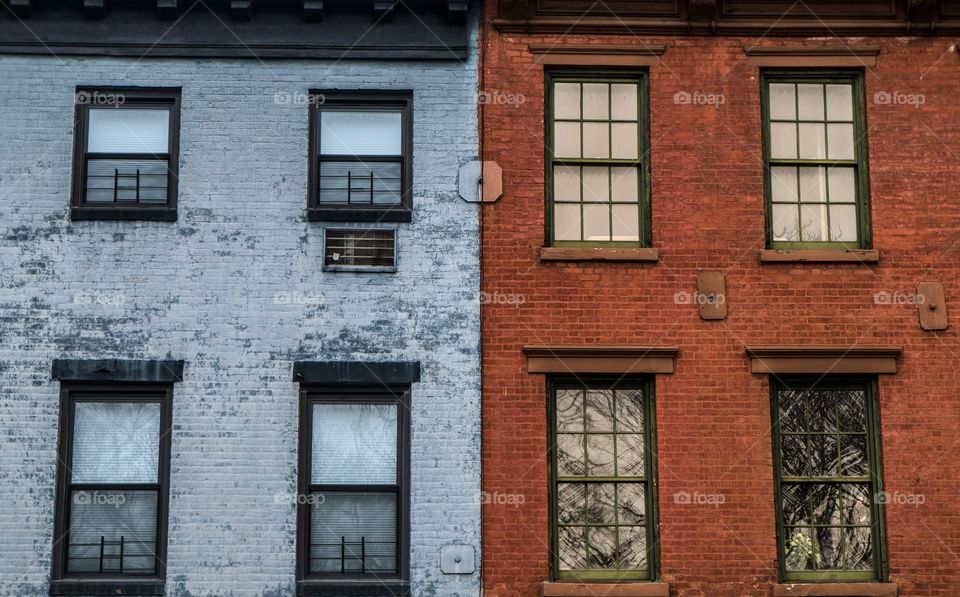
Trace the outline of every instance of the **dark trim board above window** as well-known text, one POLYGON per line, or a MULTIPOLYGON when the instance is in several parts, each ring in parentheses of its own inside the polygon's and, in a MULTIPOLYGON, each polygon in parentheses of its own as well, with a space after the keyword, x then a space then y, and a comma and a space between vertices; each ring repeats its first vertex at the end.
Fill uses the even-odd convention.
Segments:
POLYGON ((143 88, 79 87, 76 92, 75 136, 71 206, 71 219, 76 220, 134 220, 175 221, 177 214, 180 120, 180 88, 143 88))
POLYGON ((808 347, 800 346, 772 347, 746 346, 746 354, 751 361, 751 372, 757 374, 891 374, 897 373, 897 359, 900 355, 902 348, 895 346, 808 347))
POLYGON ((527 373, 553 373, 562 374, 573 373, 596 374, 643 374, 673 373, 676 359, 679 349, 672 347, 642 347, 552 346, 524 346, 523 351, 527 359, 527 373))
POLYGON ((52 369, 52 379, 63 381, 99 381, 122 382, 143 382, 164 383, 183 381, 184 360, 129 360, 107 359, 98 360, 54 359, 52 369))
POLYGON ((312 90, 309 94, 317 100, 310 104, 308 201, 307 216, 310 221, 359 222, 412 222, 413 140, 413 92, 343 91, 312 90))
POLYGON ((420 381, 420 361, 402 362, 329 361, 302 361, 294 363, 293 381, 297 383, 335 385, 409 385, 420 381))

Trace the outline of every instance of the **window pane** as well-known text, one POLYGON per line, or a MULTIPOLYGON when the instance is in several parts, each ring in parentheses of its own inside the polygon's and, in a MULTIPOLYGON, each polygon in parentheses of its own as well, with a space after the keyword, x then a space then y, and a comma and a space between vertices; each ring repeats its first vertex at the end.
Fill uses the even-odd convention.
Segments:
POLYGON ((589 483, 586 490, 587 520, 588 524, 610 524, 612 525, 616 523, 615 493, 615 485, 612 483, 589 483))
POLYGON ((588 431, 597 431, 612 432, 614 428, 613 390, 586 390, 586 423, 588 431))
POLYGON ((799 167, 800 200, 805 203, 820 202, 827 202, 826 187, 826 175, 824 169, 816 167, 799 167))
POLYGON ((588 476, 612 476, 615 474, 614 465, 614 444, 613 435, 603 434, 588 434, 586 442, 587 444, 587 462, 588 466, 587 473, 588 476))
POLYGON ((831 240, 837 242, 855 242, 858 238, 858 231, 856 213, 856 205, 831 205, 830 210, 830 218, 831 240))
POLYGON ((771 157, 775 159, 793 159, 797 157, 797 125, 793 123, 771 123, 771 157))
POLYGON ((586 524, 586 512, 585 508, 586 500, 586 485, 582 483, 560 483, 557 487, 557 498, 558 502, 557 513, 557 520, 559 525, 580 524, 586 524))
POLYGON ((102 571, 116 573, 154 573, 156 561, 157 495, 154 491, 111 491, 73 491, 70 497, 70 517, 68 533, 69 541, 66 568, 68 573, 98 572, 101 568, 101 538, 103 542, 102 571), (123 557, 121 561, 121 541, 123 557))
POLYGON ((554 204, 554 236, 556 241, 577 241, 581 240, 581 206, 578 204, 554 204))
POLYGON ((324 155, 339 155, 352 156, 379 155, 398 156, 402 154, 401 132, 402 128, 402 115, 398 112, 380 112, 320 111, 320 153, 324 155))
POLYGON ((556 83, 554 87, 554 117, 557 119, 569 119, 576 120, 580 118, 580 83, 556 83))
POLYGON ((616 421, 617 431, 621 433, 635 432, 639 433, 643 433, 644 405, 644 399, 642 390, 616 390, 616 396, 617 412, 616 421))
POLYGON ((829 241, 829 236, 827 229, 827 207, 824 205, 801 205, 801 236, 803 241, 829 241))
POLYGON ((615 528, 611 527, 590 527, 587 534, 588 538, 588 560, 587 564, 590 569, 616 569, 618 564, 615 528))
POLYGON ((557 475, 563 477, 584 476, 585 471, 584 440, 585 436, 581 434, 571 434, 563 433, 557 435, 557 475))
POLYGON ((638 120, 638 89, 636 84, 618 84, 611 84, 612 102, 612 113, 611 115, 613 120, 630 120, 634 121, 638 120))
POLYGON ((559 431, 582 431, 584 427, 583 414, 583 392, 579 390, 565 389, 557 389, 557 427, 559 431))
POLYGON ((855 178, 854 169, 851 167, 831 167, 828 174, 829 182, 829 199, 831 203, 854 202, 856 198, 855 178))
POLYGON ((610 187, 609 170, 606 166, 600 167, 583 166, 583 200, 586 202, 605 202, 609 201, 610 187))
POLYGON ((613 212, 612 227, 612 241, 639 241, 639 206, 635 204, 631 205, 614 205, 612 208, 613 212))
POLYGON ((397 482, 397 406, 392 404, 313 404, 313 413, 311 482, 317 484, 393 484, 397 482))
POLYGON ((559 558, 559 566, 561 570, 581 570, 586 568, 586 548, 585 527, 560 527, 558 531, 559 558))
POLYGON ((772 198, 773 202, 787 202, 796 203, 798 200, 798 181, 797 168, 793 167, 781 167, 777 166, 771 168, 771 184, 772 198))
POLYGON ((819 559, 818 549, 814 541, 811 529, 803 527, 799 528, 785 528, 785 566, 787 571, 801 571, 814 569, 814 561, 819 559))
POLYGON ((644 436, 639 434, 619 434, 617 437, 617 475, 621 477, 645 477, 644 456, 644 436))
POLYGON ((600 123, 596 122, 583 122, 583 157, 590 159, 606 159, 610 157, 610 125, 605 122, 600 123))
POLYGON ((615 159, 638 159, 638 126, 632 123, 612 123, 613 145, 613 153, 612 157, 615 159))
POLYGON ((802 159, 824 159, 826 156, 825 136, 824 125, 817 123, 799 123, 799 157, 802 159))
POLYGON ((609 107, 610 102, 609 91, 609 85, 605 83, 585 83, 583 86, 583 116, 584 120, 605 120, 609 119, 609 107))
POLYGON ((90 109, 88 124, 89 129, 87 151, 91 153, 137 153, 158 154, 167 153, 169 133, 169 109, 151 109, 108 108, 110 109, 90 109))
POLYGON ((646 517, 645 486, 641 483, 617 483, 618 496, 617 503, 617 518, 618 524, 625 525, 646 525, 646 517))
POLYGON ((75 405, 75 419, 71 473, 72 483, 156 483, 158 479, 160 425, 160 404, 149 402, 97 402, 77 401, 75 405))
POLYGON ((343 570, 348 572, 389 573, 397 570, 397 508, 396 495, 391 493, 326 492, 317 497, 316 504, 311 505, 310 550, 310 572, 339 572, 343 570))
POLYGON ((85 202, 93 203, 166 203, 168 195, 168 161, 164 159, 153 160, 119 159, 88 159, 87 164, 87 172, 85 202))
POLYGON ((556 122, 555 127, 554 150, 554 157, 559 158, 578 158, 581 156, 580 149, 580 123, 576 122, 556 122))
POLYGON ((784 83, 773 83, 769 85, 770 117, 773 120, 796 120, 796 104, 795 85, 784 83))
POLYGON ((639 200, 638 168, 632 167, 611 167, 612 180, 611 199, 615 202, 635 202, 639 200))
POLYGON ((812 518, 812 511, 810 507, 810 484, 792 483, 785 483, 781 485, 781 494, 783 519, 784 524, 790 526, 811 524, 812 518))
POLYGON ((819 550, 819 558, 816 562, 817 568, 821 570, 837 570, 843 568, 841 544, 842 529, 834 527, 822 527, 814 530, 819 550))
POLYGON ((774 204, 772 207, 772 215, 773 219, 771 232, 774 241, 785 241, 790 242, 799 240, 798 213, 798 209, 796 205, 782 204, 774 204))
POLYGON ((866 394, 864 391, 852 390, 853 391, 838 392, 838 396, 839 430, 849 432, 861 432, 866 431, 866 394))
POLYGON ((827 125, 828 129, 829 159, 854 160, 854 131, 853 124, 838 123, 827 125))
POLYGON ((816 120, 820 121, 824 120, 824 103, 823 86, 819 84, 799 84, 798 87, 799 120, 816 120))
POLYGON ((402 163, 394 162, 328 161, 322 160, 319 169, 319 199, 320 203, 361 204, 369 205, 388 204, 397 204, 401 203, 402 187, 402 163))
POLYGON ((584 216, 584 240, 599 241, 610 241, 610 207, 606 204, 586 204, 583 206, 584 216))
POLYGON ((840 475, 848 477, 865 477, 869 475, 869 461, 867 449, 867 439, 866 435, 844 435, 840 436, 840 475))
POLYGON ((853 121, 853 109, 852 86, 848 84, 827 84, 826 89, 827 113, 827 120, 832 121, 853 121))
POLYGON ((845 542, 845 559, 847 568, 851 570, 873 570, 875 565, 874 562, 874 554, 871 529, 868 527, 851 527, 843 529, 845 542))
POLYGON ((554 166, 554 185, 553 192, 555 201, 579 201, 581 192, 580 171, 579 167, 575 166, 554 166))
POLYGON ((781 467, 782 475, 788 477, 798 477, 809 476, 810 472, 809 456, 806 438, 808 436, 797 434, 782 434, 780 438, 781 454, 781 467))
POLYGON ((619 544, 618 549, 620 558, 619 567, 627 570, 636 569, 643 570, 647 569, 647 545, 646 528, 642 526, 618 527, 619 544))

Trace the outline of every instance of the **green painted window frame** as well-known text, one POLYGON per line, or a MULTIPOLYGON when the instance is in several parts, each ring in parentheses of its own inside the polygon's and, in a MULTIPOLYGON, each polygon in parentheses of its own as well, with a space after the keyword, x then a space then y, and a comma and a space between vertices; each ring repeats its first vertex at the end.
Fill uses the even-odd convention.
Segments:
POLYGON ((547 246, 569 247, 631 248, 652 246, 652 218, 651 213, 649 79, 647 69, 613 70, 579 69, 550 69, 545 72, 545 210, 545 238, 547 246), (554 201, 553 168, 556 163, 567 163, 577 165, 638 166, 638 191, 639 241, 556 241, 554 231, 554 201), (638 158, 634 160, 575 158, 554 159, 554 89, 557 82, 584 83, 612 83, 633 82, 638 84, 638 158))
POLYGON ((765 235, 767 249, 872 249, 872 238, 870 212, 869 174, 869 157, 867 137, 866 105, 863 69, 842 69, 836 70, 818 69, 763 69, 761 73, 761 98, 762 136, 764 167, 765 217, 765 235), (772 166, 836 165, 854 166, 856 173, 856 210, 858 237, 856 242, 808 241, 773 241, 772 179, 771 170, 772 166), (838 82, 851 84, 853 88, 854 160, 838 160, 834 159, 810 160, 792 159, 771 159, 771 154, 769 89, 771 83, 814 83, 829 84, 838 82))
POLYGON ((841 377, 820 378, 799 376, 773 379, 770 384, 772 430, 778 565, 781 580, 785 582, 871 582, 888 580, 888 567, 883 503, 877 497, 883 490, 882 457, 879 433, 879 415, 877 382, 875 378, 841 377), (862 571, 856 570, 788 571, 786 567, 785 530, 782 495, 782 485, 793 483, 824 483, 841 483, 845 481, 852 483, 870 482, 871 528, 874 556, 874 569, 862 571), (780 407, 779 394, 781 390, 802 391, 839 391, 862 390, 865 394, 867 447, 869 462, 869 477, 784 477, 782 468, 780 407))
POLYGON ((657 461, 654 381, 648 378, 612 377, 588 377, 558 376, 547 380, 548 452, 550 547, 551 579, 557 580, 608 581, 626 580, 659 581, 659 558, 657 461), (584 482, 585 478, 597 482, 620 480, 639 481, 638 477, 567 477, 561 478, 557 476, 557 390, 572 388, 584 390, 608 389, 628 391, 638 390, 643 392, 644 440, 644 461, 645 475, 642 480, 645 486, 647 568, 642 570, 589 570, 561 571, 559 563, 558 487, 563 482, 584 482))

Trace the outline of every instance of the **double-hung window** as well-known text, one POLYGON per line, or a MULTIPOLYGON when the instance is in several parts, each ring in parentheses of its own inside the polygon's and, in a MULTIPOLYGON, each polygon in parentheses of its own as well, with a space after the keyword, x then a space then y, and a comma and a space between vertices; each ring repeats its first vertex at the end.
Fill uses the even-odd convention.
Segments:
POLYGON ((877 411, 873 383, 866 381, 818 382, 813 378, 773 383, 773 402, 777 504, 781 574, 784 580, 883 580, 883 533, 880 496, 882 492, 876 422, 877 411))
POLYGON ((300 579, 336 581, 342 579, 379 581, 403 579, 406 568, 407 499, 408 391, 352 390, 303 389, 302 397, 300 498, 298 502, 300 579))
POLYGON ((862 74, 842 71, 838 73, 771 71, 762 75, 767 207, 767 240, 769 248, 794 248, 853 249, 870 247, 869 201, 864 96, 862 74))
POLYGON ((176 89, 82 89, 77 91, 76 129, 72 213, 73 219, 139 219, 176 220, 180 91, 176 89))
POLYGON ((57 536, 55 540, 54 580, 77 578, 111 579, 162 578, 164 571, 170 441, 171 389, 167 386, 94 386, 76 385, 63 388, 59 478, 57 501, 57 536))
POLYGON ((602 381, 555 380, 550 386, 551 448, 552 544, 554 577, 559 579, 655 579, 656 530, 654 473, 655 475, 652 384, 602 381))
POLYGON ((644 73, 555 71, 547 74, 548 101, 547 106, 547 242, 553 246, 575 246, 628 247, 649 246, 651 241, 649 198, 648 119, 646 102, 647 79, 644 73))
POLYGON ((308 215, 311 220, 346 221, 372 221, 407 222, 411 220, 412 150, 412 95, 401 93, 367 93, 315 92, 310 96, 318 99, 311 104, 311 120, 310 195, 308 203, 308 215))

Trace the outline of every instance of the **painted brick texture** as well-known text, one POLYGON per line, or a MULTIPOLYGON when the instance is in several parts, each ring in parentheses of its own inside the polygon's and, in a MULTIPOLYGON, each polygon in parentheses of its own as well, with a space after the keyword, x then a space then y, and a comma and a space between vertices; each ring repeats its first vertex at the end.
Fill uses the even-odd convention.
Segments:
POLYGON ((865 71, 874 247, 883 255, 879 264, 759 264, 764 238, 759 69, 748 64, 742 48, 757 44, 818 44, 824 40, 780 39, 530 36, 499 33, 486 23, 482 92, 523 95, 524 104, 484 106, 484 159, 497 160, 504 170, 504 198, 483 208, 483 291, 522 295, 522 305, 484 305, 484 490, 490 494, 522 494, 523 504, 491 504, 484 506, 485 591, 494 597, 535 597, 549 577, 545 376, 527 374, 522 345, 661 345, 681 348, 675 374, 656 377, 661 563, 662 577, 676 597, 760 597, 769 595, 777 577, 769 383, 766 376, 751 375, 744 345, 903 345, 899 374, 879 376, 882 455, 886 491, 926 496, 921 506, 889 505, 886 510, 890 575, 904 597, 948 597, 960 594, 960 511, 955 504, 960 482, 954 463, 960 415, 954 389, 960 339, 955 325, 944 332, 921 332, 913 304, 877 304, 874 293, 914 293, 922 280, 943 282, 954 320, 960 288, 960 207, 953 193, 958 170, 952 155, 960 149, 960 100, 956 93, 957 56, 949 49, 954 40, 938 38, 848 39, 843 42, 881 47, 877 67, 865 71), (526 48, 529 44, 667 44, 662 64, 650 68, 653 243, 663 256, 657 264, 545 263, 537 258, 544 241, 544 74, 526 48), (726 274, 729 317, 721 322, 700 321, 696 305, 676 303, 676 292, 694 293, 700 271, 722 271, 726 274), (722 107, 675 104, 677 92, 724 94, 722 107), (877 92, 923 94, 926 103, 918 107, 874 102, 877 92), (722 506, 674 503, 677 492, 724 495, 722 506))
POLYGON ((454 543, 476 546, 479 567, 479 244, 477 208, 457 197, 458 166, 477 157, 476 61, 420 63, 70 59, 47 57, 0 58, 0 256, 3 271, 0 291, 0 596, 15 597, 46 595, 50 571, 60 386, 49 378, 53 358, 169 358, 186 360, 185 379, 174 387, 167 596, 293 596, 299 386, 292 382, 292 362, 299 360, 419 360, 423 379, 412 389, 411 577, 414 596, 476 596, 480 575, 442 575, 439 548, 454 543), (312 88, 414 90, 414 216, 412 224, 398 224, 398 273, 365 275, 322 272, 322 224, 306 222, 308 106, 274 101, 312 88), (179 217, 177 223, 71 222, 68 211, 76 86, 182 86, 182 109, 179 217))

